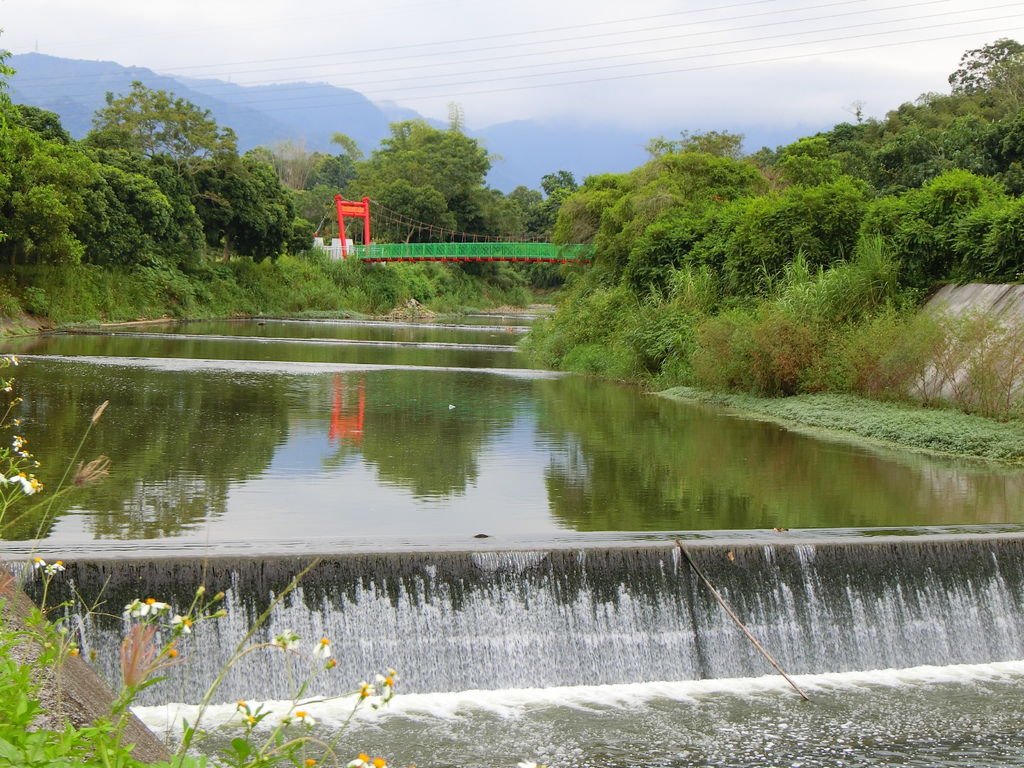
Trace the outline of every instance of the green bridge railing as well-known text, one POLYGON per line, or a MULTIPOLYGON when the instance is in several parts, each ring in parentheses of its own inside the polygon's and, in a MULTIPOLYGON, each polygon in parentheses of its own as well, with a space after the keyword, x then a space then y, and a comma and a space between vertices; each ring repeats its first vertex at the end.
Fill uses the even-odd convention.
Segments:
POLYGON ((445 243, 424 243, 353 245, 348 257, 370 262, 404 261, 511 261, 567 263, 589 263, 592 257, 592 245, 557 245, 550 243, 505 242, 449 242, 445 243))

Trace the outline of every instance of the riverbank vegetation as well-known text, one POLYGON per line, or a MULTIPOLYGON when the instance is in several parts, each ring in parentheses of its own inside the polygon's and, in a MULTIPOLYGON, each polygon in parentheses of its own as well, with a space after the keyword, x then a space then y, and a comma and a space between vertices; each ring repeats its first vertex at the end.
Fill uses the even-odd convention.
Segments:
POLYGON ((732 392, 716 392, 677 386, 661 393, 670 398, 723 407, 742 416, 768 421, 814 433, 830 432, 856 436, 871 442, 908 448, 922 452, 983 459, 1017 464, 1024 463, 1024 425, 1015 420, 1002 423, 947 409, 925 409, 898 402, 882 402, 853 395, 823 393, 798 395, 784 398, 767 398, 732 392))
POLYGON ((1024 416, 1024 396, 1018 384, 1024 365, 1024 331, 979 316, 955 319, 919 314, 922 301, 936 285, 948 282, 1015 282, 1024 276, 1024 45, 1002 40, 964 55, 948 95, 927 94, 877 120, 861 119, 780 148, 743 156, 740 137, 718 132, 651 142, 651 161, 631 172, 591 177, 561 205, 554 231, 558 242, 593 242, 594 269, 574 277, 559 312, 533 330, 525 347, 542 365, 641 382, 656 389, 684 385, 710 390, 774 396, 827 392, 945 404, 1000 419, 1024 416))
POLYGON ((331 212, 335 193, 355 198, 370 194, 386 210, 401 212, 403 224, 388 218, 376 222, 376 242, 445 239, 463 231, 487 237, 543 237, 553 222, 558 199, 576 184, 569 173, 552 174, 542 182, 546 193, 520 188, 507 195, 487 187, 485 178, 493 159, 477 141, 464 135, 458 119, 445 131, 417 121, 395 123, 390 137, 366 159, 346 135, 337 135, 338 154, 308 152, 291 142, 239 154, 234 133, 190 102, 135 84, 128 94, 108 94, 107 104, 96 113, 93 130, 80 141, 71 138, 51 112, 12 103, 4 92, 7 69, 0 54, 0 314, 11 318, 24 312, 57 323, 122 320, 164 316, 190 317, 309 312, 385 313, 411 299, 441 311, 529 302, 531 286, 546 287, 558 281, 556 269, 537 265, 486 264, 468 266, 405 264, 371 267, 334 263, 309 250, 315 229, 328 238, 337 235, 331 212))

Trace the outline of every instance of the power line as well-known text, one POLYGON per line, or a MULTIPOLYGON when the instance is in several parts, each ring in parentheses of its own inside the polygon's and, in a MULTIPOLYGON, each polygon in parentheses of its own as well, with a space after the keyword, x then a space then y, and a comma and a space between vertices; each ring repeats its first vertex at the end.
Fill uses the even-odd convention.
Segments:
MULTIPOLYGON (((585 28, 659 19, 683 15, 692 15, 735 8, 769 4, 779 0, 743 0, 745 1, 714 7, 710 7, 601 22, 595 22, 519 32, 500 33, 494 35, 410 44, 394 46, 346 51, 346 55, 358 56, 365 53, 375 53, 426 47, 447 46, 462 43, 565 31, 572 31, 585 28)), ((272 63, 335 56, 337 53, 298 57, 286 57, 271 59, 260 59, 212 65, 188 65, 173 69, 184 69, 207 68, 211 66, 236 66, 248 64, 272 63)), ((846 0, 843 4, 851 2, 866 2, 870 0, 846 0)))
MULTIPOLYGON (((800 24, 816 21, 861 15, 864 11, 851 12, 778 21, 768 23, 692 32, 676 35, 631 39, 608 43, 602 46, 583 46, 538 52, 524 52, 502 56, 488 56, 483 58, 424 64, 412 57, 417 69, 428 67, 460 66, 468 64, 584 51, 607 47, 632 46, 653 42, 753 30, 790 24, 800 24)), ((649 28, 571 37, 525 44, 526 45, 544 45, 561 42, 575 42, 611 36, 653 31, 658 32, 688 25, 680 24, 649 28)), ((461 51, 428 54, 431 56, 484 52, 493 53, 494 50, 501 50, 509 48, 521 49, 524 44, 513 44, 490 47, 468 49, 461 51)), ((888 7, 887 11, 948 3, 952 0, 922 0, 917 2, 888 7)), ((828 3, 813 7, 809 10, 846 5, 866 0, 842 0, 838 2, 828 3)), ((409 64, 369 70, 370 73, 409 70, 409 64)), ((362 65, 379 62, 395 62, 394 56, 386 58, 358 61, 361 71, 367 72, 362 65)), ((232 76, 280 70, 268 69, 240 71, 235 70, 231 72, 232 76)), ((343 77, 347 72, 329 72, 304 77, 343 77)), ((274 80, 254 83, 247 81, 246 86, 277 84, 282 82, 279 78, 274 80)), ((954 11, 936 15, 962 14, 987 9, 975 8, 970 11, 954 11)), ((761 14, 737 17, 737 19, 754 18, 770 14, 761 14)), ((360 83, 346 83, 345 87, 358 88, 360 83)), ((304 69, 300 65, 283 69, 304 69)), ((896 21, 906 21, 924 17, 916 17, 909 19, 900 19, 896 21)), ((544 66, 543 63, 522 66, 544 66)), ((1000 7, 1013 6, 1017 3, 1011 3, 1000 7)), ((791 33, 794 34, 810 34, 810 32, 791 33)), ((885 20, 876 23, 887 23, 885 20)), ((648 53, 646 50, 637 53, 648 53)))
MULTIPOLYGON (((545 88, 554 88, 585 84, 651 77, 732 67, 797 60, 805 58, 921 44, 980 35, 997 34, 1004 35, 1018 28, 1002 28, 993 30, 978 30, 950 35, 861 46, 823 52, 818 51, 742 61, 720 62, 648 72, 622 74, 557 82, 472 90, 452 91, 442 94, 417 94, 417 90, 406 89, 409 93, 398 98, 408 101, 478 95, 487 95, 545 88)), ((894 34, 946 27, 956 24, 977 24, 998 19, 972 19, 907 30, 873 33, 851 36, 842 36, 821 40, 808 41, 802 45, 815 45, 876 36, 882 34, 894 34)), ((785 46, 767 46, 731 52, 725 55, 736 56, 772 50, 785 46)), ((464 86, 472 87, 483 81, 470 81, 461 83, 450 83, 426 88, 458 88, 464 86)), ((611 68, 611 66, 580 69, 567 72, 547 73, 547 76, 583 73, 611 68)), ((270 112, 301 108, 301 104, 287 107, 271 108, 264 110, 270 112)), ((362 98, 358 101, 346 101, 334 102, 332 106, 342 106, 363 102, 362 98)), ((706 58, 705 56, 676 57, 673 61, 706 58)), ((259 101, 235 102, 235 106, 244 106, 260 103, 259 101)), ((1016 18, 1016 14, 997 18, 1000 19, 1016 18)), ((274 104, 280 104, 283 100, 277 99, 274 104)), ((653 65, 664 62, 649 62, 653 65)))
POLYGON ((427 98, 442 98, 460 96, 502 93, 540 88, 558 87, 675 74, 707 70, 772 63, 845 53, 849 53, 957 39, 983 34, 1002 34, 1024 30, 1024 25, 991 30, 968 32, 909 41, 901 41, 833 50, 825 53, 817 52, 743 61, 680 68, 648 73, 638 73, 556 83, 452 93, 442 95, 416 96, 405 97, 405 100, 419 100, 427 98))
MULTIPOLYGON (((510 92, 524 90, 611 81, 664 74, 694 71, 740 65, 745 62, 732 62, 658 71, 568 81, 556 83, 540 83, 486 90, 449 92, 440 94, 404 95, 411 89, 400 89, 374 95, 377 99, 400 100, 404 101, 510 92)), ((937 29, 969 23, 978 23, 1020 18, 1024 13, 966 21, 959 21, 900 30, 884 31, 845 36, 839 36, 804 42, 803 46, 847 41, 869 37, 937 29)), ((626 63, 528 75, 518 77, 550 77, 585 73, 626 67, 663 64, 669 61, 683 61, 706 58, 707 54, 698 54, 675 57, 657 62, 626 63)), ((263 104, 277 105, 290 101, 312 105, 307 96, 298 96, 293 99, 263 98, 231 102, 233 106, 257 106, 263 104)), ((483 83, 518 79, 517 75, 436 85, 412 86, 417 90, 471 86, 483 83)), ((733 56, 759 53, 789 47, 789 43, 769 46, 763 46, 728 52, 722 55, 733 56)), ((950 39, 968 35, 1001 33, 1006 30, 966 32, 950 37, 939 37, 934 40, 950 39)), ((769 61, 796 59, 836 52, 794 54, 769 61)), ((872 45, 864 48, 886 47, 932 41, 926 40, 872 45)), ((332 102, 335 107, 361 103, 368 95, 359 100, 332 102)), ((270 112, 296 108, 302 104, 282 108, 268 107, 264 111, 270 112)))
MULTIPOLYGON (((760 29, 788 24, 798 24, 846 16, 858 16, 864 11, 854 11, 841 14, 834 14, 790 20, 712 30, 697 31, 675 36, 663 36, 646 40, 634 40, 611 44, 614 45, 634 45, 644 42, 655 42, 663 40, 671 40, 760 29)), ((836 31, 875 24, 891 23, 885 19, 878 22, 842 27, 835 27, 822 30, 799 31, 780 35, 749 39, 728 44, 733 45, 742 42, 751 42, 831 31, 836 31)), ((279 103, 283 101, 279 94, 301 89, 282 87, 275 88, 275 92, 271 97, 263 96, 237 103, 243 103, 247 105, 255 105, 267 103, 279 103)), ((207 98, 217 98, 218 92, 226 93, 241 87, 256 87, 252 85, 242 86, 231 84, 226 84, 221 87, 217 87, 201 91, 207 98)), ((921 2, 907 3, 897 6, 892 6, 887 10, 901 10, 909 8, 934 5, 948 2, 951 0, 925 0, 921 2)), ((404 78, 385 80, 371 80, 360 83, 346 84, 346 88, 358 88, 370 85, 395 82, 407 82, 404 78)), ((840 0, 842 1, 821 4, 811 7, 815 9, 847 5, 853 2, 861 2, 865 0, 840 0)), ((656 51, 614 55, 601 58, 621 58, 631 55, 648 55, 652 53, 664 53, 673 51, 666 49, 656 51)), ((547 53, 562 53, 574 51, 597 50, 603 46, 584 46, 571 49, 547 53)), ((608 36, 610 34, 624 34, 621 32, 614 33, 603 33, 598 35, 567 38, 570 40, 591 39, 608 36)), ((428 88, 447 87, 454 85, 472 84, 483 81, 475 80, 468 83, 453 83, 423 86, 428 88)), ((526 53, 502 57, 490 57, 490 60, 513 59, 537 54, 526 53)), ((544 62, 505 69, 529 69, 547 66, 544 62)), ((39 83, 43 78, 19 80, 18 85, 39 83)), ((773 14, 760 13, 746 16, 733 17, 739 19, 752 18, 773 14)), ((1000 5, 977 9, 975 11, 1006 7, 1013 4, 1000 5)), ((968 11, 953 11, 935 15, 955 15, 965 13, 968 11)), ((558 63, 584 63, 598 59, 584 59, 580 60, 558 63)), ((459 73, 439 74, 438 77, 459 77, 459 73)), ((475 63, 482 60, 455 62, 451 65, 462 65, 468 63, 475 63)), ((914 17, 896 20, 899 21, 911 21, 927 17, 914 17)), ((309 99, 309 94, 302 94, 298 99, 309 99)), ((549 73, 554 75, 572 73, 570 72, 549 73)), ((395 68, 387 68, 379 71, 391 71, 395 68)), ((711 47, 709 45, 690 47, 711 47)), ((443 64, 427 66, 446 66, 443 64)))
MULTIPOLYGON (((411 95, 400 97, 404 101, 412 101, 480 95, 486 95, 571 86, 686 73, 745 66, 776 63, 816 57, 827 57, 837 54, 852 53, 965 38, 980 35, 1004 34, 1024 29, 1023 23, 1021 26, 1005 27, 911 40, 851 47, 823 52, 818 51, 742 61, 726 62, 676 68, 644 73, 633 73, 593 78, 490 89, 448 92, 443 94, 411 95)), ((359 102, 337 102, 332 106, 344 106, 359 102)), ((268 108, 266 112, 283 111, 294 107, 280 109, 268 108)), ((744 53, 755 52, 760 49, 750 51, 733 53, 744 53)))
MULTIPOLYGON (((706 12, 711 9, 694 10, 614 20, 523 32, 504 33, 488 36, 375 48, 360 49, 341 52, 341 56, 360 56, 367 53, 384 53, 389 55, 380 59, 360 59, 353 64, 361 65, 383 61, 394 62, 394 51, 426 47, 447 46, 455 44, 563 31, 576 31, 587 28, 661 19, 669 17, 706 12)), ((458 51, 444 50, 417 54, 415 58, 457 55, 527 45, 540 45, 648 31, 649 29, 621 30, 593 35, 574 35, 553 40, 518 42, 500 46, 489 46, 458 51)), ((213 64, 168 67, 160 69, 180 71, 185 70, 233 67, 245 64, 264 64, 336 57, 340 54, 334 53, 311 56, 296 56, 213 64)), ((730 17, 723 20, 744 19, 854 4, 868 2, 873 0, 838 0, 798 9, 787 9, 730 17)), ((713 10, 724 10, 739 7, 777 2, 779 0, 748 0, 743 2, 722 6, 713 10)), ((46 78, 35 78, 34 82, 67 80, 60 76, 46 78)), ((252 72, 277 71, 281 68, 252 70, 252 72)), ((945 3, 953 0, 928 0, 932 3, 945 3)), ((246 73, 246 71, 229 70, 232 75, 246 73)), ((696 23, 712 23, 720 20, 697 21, 696 23)), ((202 76, 209 77, 218 74, 214 72, 202 76)), ((665 29, 661 26, 652 29, 665 29)))
MULTIPOLYGON (((871 27, 893 23, 889 20, 784 33, 752 38, 728 43, 724 45, 732 45, 778 39, 871 27)), ((640 56, 648 56, 665 53, 674 53, 679 49, 674 47, 617 54, 558 62, 560 64, 577 64, 640 56)), ((656 42, 664 40, 677 40, 710 34, 775 26, 773 24, 754 27, 735 28, 731 30, 726 30, 653 38, 645 42, 656 42)), ((346 83, 346 88, 360 90, 373 85, 408 82, 408 78, 391 78, 387 79, 360 81, 353 83, 346 83)), ((500 69, 478 70, 472 74, 484 74, 490 72, 506 72, 513 70, 534 69, 552 66, 549 62, 536 63, 504 67, 500 69)), ((551 73, 547 72, 534 75, 523 75, 523 77, 538 77, 614 67, 639 66, 652 63, 648 61, 642 61, 615 65, 551 73)), ((953 11, 937 14, 897 19, 896 22, 908 22, 939 17, 964 14, 966 11, 953 11)), ((1009 7, 1020 8, 1019 1, 973 9, 977 11, 996 10, 1009 7)), ((1013 14, 1008 17, 1001 17, 963 20, 951 23, 972 23, 992 21, 1015 17, 1019 14, 1013 14)), ((893 34, 920 29, 928 29, 950 25, 945 24, 908 29, 879 32, 874 34, 893 34)), ((688 46, 688 50, 720 46, 724 43, 715 42, 688 46)), ((439 78, 448 77, 462 77, 463 73, 444 73, 434 76, 439 78)), ((603 46, 590 46, 576 49, 578 51, 599 49, 603 46)), ((909 7, 916 5, 930 5, 930 1, 902 6, 909 7)), ((495 78, 501 80, 515 79, 514 75, 495 78)), ((436 86, 425 87, 444 87, 448 84, 440 84, 436 86)), ((488 60, 482 59, 472 63, 476 63, 488 60)), ((830 18, 834 17, 817 17, 817 19, 830 18)), ((209 96, 210 91, 203 91, 209 96)), ((818 41, 808 41, 813 43, 818 41)))

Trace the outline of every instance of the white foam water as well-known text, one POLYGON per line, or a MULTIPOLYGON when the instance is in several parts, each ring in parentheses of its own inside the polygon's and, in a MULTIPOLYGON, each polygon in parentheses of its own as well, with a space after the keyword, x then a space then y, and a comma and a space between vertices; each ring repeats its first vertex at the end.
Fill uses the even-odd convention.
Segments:
MULTIPOLYGON (((611 685, 464 691, 444 693, 399 694, 384 708, 359 707, 353 720, 360 721, 396 718, 440 720, 456 720, 471 714, 485 714, 511 719, 541 708, 564 708, 580 710, 634 710, 660 701, 695 706, 725 698, 745 699, 795 697, 795 690, 779 675, 757 677, 687 681, 666 681, 611 685)), ((940 685, 971 685, 981 683, 1024 683, 1024 660, 1006 662, 934 666, 792 676, 797 685, 812 697, 850 691, 869 691, 873 689, 903 689, 940 685)), ((197 705, 170 703, 164 705, 136 707, 133 711, 149 727, 160 733, 180 733, 184 719, 194 726, 201 710, 197 705)), ((328 698, 309 696, 298 705, 324 727, 338 727, 347 722, 354 711, 356 696, 328 698)), ((210 705, 202 713, 203 726, 210 729, 240 721, 238 703, 210 705)), ((297 707, 294 702, 274 700, 261 702, 247 702, 251 709, 259 707, 270 714, 262 724, 270 729, 297 707)))

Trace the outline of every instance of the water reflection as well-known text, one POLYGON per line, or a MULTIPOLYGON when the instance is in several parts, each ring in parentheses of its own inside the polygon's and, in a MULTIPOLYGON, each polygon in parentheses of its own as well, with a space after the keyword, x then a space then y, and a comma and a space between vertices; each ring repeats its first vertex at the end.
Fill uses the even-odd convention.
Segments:
MULTIPOLYGON (((110 480, 56 505, 42 532, 57 541, 170 538, 209 542, 379 535, 469 537, 476 533, 538 535, 580 532, 895 526, 1024 522, 1024 472, 820 441, 775 427, 638 393, 635 389, 581 378, 539 379, 496 374, 492 371, 387 368, 339 373, 281 361, 264 370, 247 365, 209 369, 135 365, 130 358, 104 358, 100 366, 83 358, 30 360, 17 372, 29 434, 49 476, 66 462, 97 402, 112 400, 90 443, 114 460, 110 480)), ((7 539, 32 539, 41 520, 27 518, 3 533, 7 539)), ((251 352, 253 341, 215 342, 222 359, 251 352)), ((78 354, 111 350, 87 336, 76 350, 67 336, 61 349, 78 354)), ((178 358, 210 350, 164 339, 165 350, 178 358)), ((459 352, 473 364, 487 364, 486 353, 459 352)), ((293 357, 307 357, 301 342, 287 345, 293 357)))
POLYGON ((685 405, 655 396, 640 396, 628 387, 600 386, 579 378, 536 383, 539 425, 549 441, 561 447, 544 473, 554 517, 577 531, 776 528, 861 527, 966 523, 1020 523, 1024 517, 1019 501, 1024 491, 1024 471, 820 440, 791 432, 770 423, 729 417, 716 410, 685 405))
POLYGON ((346 413, 346 388, 344 378, 336 375, 333 380, 333 400, 328 437, 330 441, 336 443, 345 439, 355 445, 361 445, 364 431, 365 407, 366 398, 365 387, 365 379, 360 378, 356 386, 357 390, 357 402, 354 413, 346 413))

